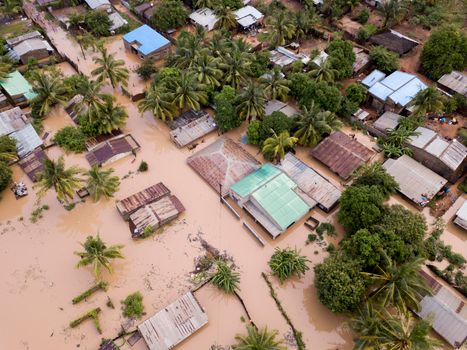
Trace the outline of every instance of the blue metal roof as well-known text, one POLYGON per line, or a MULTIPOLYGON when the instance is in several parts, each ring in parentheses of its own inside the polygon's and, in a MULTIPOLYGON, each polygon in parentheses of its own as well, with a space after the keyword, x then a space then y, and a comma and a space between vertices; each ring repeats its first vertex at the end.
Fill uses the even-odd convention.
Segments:
POLYGON ((404 85, 406 84, 415 77, 413 74, 406 73, 401 71, 395 71, 384 79, 384 80, 380 82, 383 84, 394 91, 400 88, 404 85))
POLYGON ((410 103, 417 94, 419 92, 427 88, 427 87, 420 79, 411 77, 414 78, 388 97, 397 104, 404 107, 410 103))
POLYGON ((393 93, 394 91, 381 83, 382 82, 377 82, 369 89, 369 93, 381 100, 385 101, 387 97, 393 93))
POLYGON ((368 88, 372 87, 374 85, 386 77, 386 74, 378 70, 374 70, 367 76, 363 79, 361 83, 368 88))
POLYGON ((155 51, 166 45, 171 42, 168 40, 159 33, 147 25, 143 25, 137 28, 123 36, 123 39, 131 44, 137 42, 139 46, 138 50, 144 55, 149 55, 155 51))

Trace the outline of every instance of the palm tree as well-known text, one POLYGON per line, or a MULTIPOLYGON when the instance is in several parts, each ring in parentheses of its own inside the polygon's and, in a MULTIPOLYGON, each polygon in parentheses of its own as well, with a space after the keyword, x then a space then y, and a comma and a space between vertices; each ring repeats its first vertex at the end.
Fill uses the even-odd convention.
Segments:
POLYGON ((234 271, 232 266, 228 265, 225 261, 218 261, 216 265, 216 271, 213 275, 211 279, 211 283, 212 283, 220 289, 229 294, 235 293, 238 288, 238 285, 240 281, 240 274, 234 271))
POLYGON ((80 267, 92 265, 92 271, 96 278, 99 279, 101 274, 101 269, 104 268, 110 273, 114 272, 111 265, 111 260, 118 258, 123 259, 124 258, 121 252, 123 245, 113 245, 109 247, 100 239, 99 234, 96 237, 88 236, 84 244, 81 244, 84 249, 84 252, 75 252, 75 254, 81 258, 76 267, 80 267))
POLYGON ((193 63, 193 71, 197 78, 199 82, 203 84, 214 88, 220 86, 219 80, 222 75, 222 71, 219 67, 220 62, 220 58, 216 58, 211 56, 206 50, 203 50, 195 59, 193 63))
POLYGON ((200 106, 207 104, 208 98, 205 85, 198 82, 195 75, 191 72, 187 72, 183 71, 178 78, 168 83, 167 88, 173 98, 172 103, 179 108, 180 112, 187 108, 198 110, 202 107, 200 106))
POLYGON ((293 24, 295 31, 294 36, 296 41, 301 42, 301 40, 305 39, 308 34, 313 27, 318 21, 314 7, 310 7, 310 9, 306 11, 297 11, 293 13, 293 24))
POLYGON ((96 47, 96 41, 95 37, 91 34, 87 32, 82 33, 84 34, 80 34, 76 35, 76 41, 77 41, 79 45, 84 59, 86 59, 85 52, 87 49, 96 47))
POLYGON ((182 31, 178 38, 176 42, 176 48, 174 56, 174 65, 181 69, 186 69, 191 67, 196 56, 197 56, 200 49, 200 43, 199 39, 190 32, 182 31))
POLYGON ((285 45, 287 39, 291 39, 295 32, 295 28, 290 15, 288 11, 281 11, 276 14, 270 17, 266 20, 266 30, 264 38, 271 46, 275 47, 285 45))
POLYGON ((338 71, 332 67, 332 61, 329 59, 321 59, 319 63, 320 64, 317 64, 315 68, 310 71, 310 76, 314 78, 317 81, 335 82, 335 78, 338 73, 338 71))
POLYGON ((294 148, 298 140, 298 138, 290 136, 288 131, 284 131, 277 135, 274 130, 270 130, 274 135, 264 141, 262 151, 266 159, 277 162, 284 158, 286 152, 294 148))
POLYGON ((4 81, 5 80, 9 77, 10 73, 12 70, 12 64, 5 62, 0 61, 0 81, 4 81))
POLYGON ((234 48, 225 54, 222 58, 222 62, 221 67, 224 72, 224 81, 235 89, 239 89, 241 85, 245 83, 250 70, 251 62, 250 54, 238 50, 234 48))
POLYGON ((3 6, 0 7, 0 12, 7 16, 16 15, 22 12, 22 1, 20 0, 3 0, 3 2, 2 0, 3 6))
POLYGON ((269 74, 265 78, 261 79, 264 87, 264 91, 268 99, 279 99, 283 101, 286 100, 290 91, 289 84, 289 80, 285 79, 284 75, 280 70, 276 68, 269 74))
POLYGON ((71 29, 75 29, 79 28, 80 24, 84 22, 84 15, 78 12, 74 12, 69 14, 67 20, 68 24, 71 29))
POLYGON ((96 113, 95 118, 96 127, 99 134, 107 134, 112 132, 112 131, 123 127, 128 116, 127 112, 125 108, 119 105, 114 105, 115 97, 107 94, 103 96, 104 103, 101 109, 96 113))
POLYGON ((217 30, 222 28, 228 30, 235 28, 237 24, 236 18, 234 12, 227 6, 219 6, 215 8, 214 13, 217 18, 216 26, 217 30))
POLYGON ((301 278, 306 272, 310 268, 306 265, 309 261, 306 256, 302 256, 297 249, 285 248, 284 249, 276 248, 274 253, 268 263, 272 271, 274 276, 278 277, 281 283, 290 277, 295 275, 296 277, 301 278))
POLYGON ((114 193, 118 191, 120 183, 118 176, 112 176, 113 169, 104 170, 100 170, 95 164, 85 175, 87 176, 86 187, 91 196, 94 201, 98 201, 102 195, 107 199, 113 197, 114 193))
POLYGON ((385 28, 394 24, 398 24, 403 17, 405 12, 405 8, 403 5, 402 1, 398 0, 389 0, 381 3, 380 10, 384 18, 383 22, 382 27, 385 28))
POLYGON ((431 294, 430 288, 426 285, 424 280, 420 273, 421 267, 424 262, 424 258, 418 258, 404 263, 400 265, 396 265, 392 260, 385 255, 387 263, 385 268, 378 267, 379 272, 375 273, 362 273, 378 285, 371 294, 371 298, 379 301, 383 307, 389 304, 403 309, 410 308, 418 312, 420 307, 418 301, 426 294, 431 294))
POLYGON ((210 40, 207 44, 207 46, 209 50, 213 57, 220 57, 224 55, 226 48, 227 44, 225 36, 220 32, 219 31, 215 31, 213 35, 211 36, 210 40))
POLYGON ((206 8, 211 8, 211 10, 214 6, 214 0, 195 0, 194 2, 194 6, 199 9, 206 8))
POLYGON ((165 122, 168 119, 173 120, 174 116, 176 112, 176 108, 172 102, 172 98, 168 92, 162 86, 158 85, 159 86, 153 86, 148 90, 146 92, 145 97, 141 101, 138 106, 141 113, 150 110, 153 114, 156 119, 160 119, 165 122))
POLYGON ((312 147, 320 141, 325 134, 329 134, 333 131, 341 128, 343 124, 334 114, 328 111, 319 111, 312 102, 310 109, 304 106, 297 119, 297 130, 294 135, 294 136, 298 138, 298 142, 300 145, 312 147))
POLYGON ((105 94, 100 92, 102 86, 102 82, 90 80, 86 75, 80 74, 79 82, 76 90, 78 94, 82 96, 82 99, 76 103, 75 108, 76 112, 84 114, 85 112, 90 122, 94 122, 95 119, 99 113, 104 107, 104 99, 105 94))
POLYGON ((49 159, 45 159, 44 164, 44 170, 38 174, 39 181, 33 186, 38 189, 38 196, 44 196, 47 192, 47 191, 53 188, 57 195, 58 200, 66 203, 74 198, 75 191, 81 188, 81 183, 82 181, 78 176, 82 171, 79 167, 73 166, 67 169, 65 166, 63 156, 60 156, 56 162, 49 159))
POLYGON ((125 62, 122 60, 116 60, 112 54, 108 54, 107 50, 105 48, 101 48, 101 57, 94 58, 94 62, 99 66, 91 72, 92 75, 98 77, 98 81, 102 82, 109 79, 114 90, 119 83, 127 87, 129 73, 128 69, 124 68, 125 62))
POLYGON ((60 74, 52 73, 44 73, 34 72, 32 75, 32 86, 37 95, 33 100, 34 104, 40 105, 40 108, 38 112, 39 116, 43 117, 49 113, 52 106, 59 104, 64 105, 67 101, 67 96, 68 92, 63 83, 63 78, 60 74))
POLYGON ((438 113, 443 112, 445 108, 444 104, 445 98, 436 88, 432 87, 425 88, 427 89, 419 91, 410 104, 414 109, 411 115, 418 116, 424 116, 429 113, 438 113))
POLYGON ((287 350, 286 346, 282 346, 283 340, 278 341, 275 339, 279 332, 276 330, 269 332, 266 327, 259 330, 251 325, 247 325, 247 335, 236 335, 237 344, 233 346, 233 350, 287 350))
POLYGON ((250 122, 253 119, 262 119, 265 115, 265 105, 266 101, 264 89, 261 87, 256 85, 252 79, 248 85, 245 89, 238 97, 237 111, 240 117, 250 122))
POLYGON ((380 311, 377 310, 371 302, 367 301, 364 306, 358 309, 358 313, 352 318, 350 323, 352 328, 358 335, 356 339, 355 338, 354 350, 360 350, 371 349, 372 344, 375 336, 379 333, 382 323, 380 311))

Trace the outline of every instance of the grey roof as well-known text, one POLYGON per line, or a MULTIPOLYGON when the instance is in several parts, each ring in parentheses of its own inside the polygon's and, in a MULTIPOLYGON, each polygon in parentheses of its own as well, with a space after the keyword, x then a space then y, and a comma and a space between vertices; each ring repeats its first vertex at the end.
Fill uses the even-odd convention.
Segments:
POLYGON ((373 125, 375 128, 381 131, 386 131, 386 130, 390 131, 395 129, 399 124, 399 120, 404 117, 400 115, 389 111, 387 111, 377 119, 373 125))
POLYGON ((116 30, 128 24, 127 20, 125 20, 118 12, 114 12, 109 15, 109 20, 110 20, 112 24, 109 29, 112 31, 116 30))
POLYGON ((242 27, 247 28, 261 20, 264 16, 263 14, 254 7, 252 6, 246 6, 241 8, 234 12, 237 21, 242 27))
POLYGON ((8 135, 17 130, 23 127, 27 124, 27 120, 19 107, 16 107, 5 111, 0 112, 0 136, 8 135))
MULTIPOLYGON (((341 191, 316 171, 296 157, 291 153, 287 153, 283 160, 280 163, 279 168, 292 178, 292 179, 304 193, 326 211, 331 209, 338 202, 341 195, 341 191)), ((305 196, 304 200, 312 207, 311 203, 305 196)))
POLYGON ((454 223, 467 230, 467 201, 464 201, 460 209, 456 212, 456 216, 454 220, 454 223))
POLYGON ((85 1, 92 10, 96 9, 102 6, 109 7, 110 7, 110 2, 107 0, 85 0, 85 1))
POLYGON ((296 54, 289 50, 283 47, 277 47, 276 49, 271 51, 270 61, 279 66, 284 67, 289 65, 298 60, 302 61, 302 63, 306 64, 310 61, 310 57, 302 53, 296 54))
POLYGON ((369 62, 370 61, 369 56, 364 50, 356 47, 352 48, 356 56, 356 59, 353 65, 353 72, 356 73, 363 69, 369 62))
POLYGON ((399 184, 400 188, 399 192, 420 206, 425 206, 443 187, 448 181, 412 158, 406 155, 404 155, 397 159, 388 159, 383 165, 386 170, 396 181, 399 184))
POLYGON ((217 17, 211 9, 207 8, 203 8, 197 10, 189 15, 189 17, 192 21, 201 26, 205 28, 209 31, 214 29, 218 19, 217 17))
POLYGON ((6 40, 7 45, 12 46, 16 45, 26 40, 35 38, 39 38, 43 39, 43 36, 38 31, 34 31, 12 38, 6 40))
POLYGON ((278 100, 271 100, 266 103, 265 110, 265 116, 269 116, 274 112, 278 111, 283 113, 289 117, 291 117, 298 113, 298 111, 294 108, 288 105, 288 104, 278 100))
POLYGON ((429 143, 436 137, 436 132, 430 129, 423 127, 419 127, 414 131, 419 135, 414 135, 410 137, 409 142, 409 144, 415 147, 419 148, 423 148, 429 143))
POLYGON ((462 72, 456 71, 452 71, 451 73, 443 75, 438 81, 439 84, 444 86, 455 92, 467 97, 467 75, 462 72))
POLYGON ((14 46, 13 50, 18 57, 20 57, 30 52, 38 50, 42 50, 44 49, 50 52, 54 51, 50 44, 45 40, 38 38, 35 38, 31 39, 25 40, 20 43, 19 44, 14 46))
POLYGON ((18 156, 21 158, 25 156, 37 148, 43 145, 43 142, 31 124, 27 124, 27 125, 9 135, 17 141, 16 147, 18 156))
POLYGON ((372 72, 363 79, 361 83, 366 87, 369 88, 376 84, 378 82, 382 80, 386 77, 386 74, 378 70, 373 70, 372 72))

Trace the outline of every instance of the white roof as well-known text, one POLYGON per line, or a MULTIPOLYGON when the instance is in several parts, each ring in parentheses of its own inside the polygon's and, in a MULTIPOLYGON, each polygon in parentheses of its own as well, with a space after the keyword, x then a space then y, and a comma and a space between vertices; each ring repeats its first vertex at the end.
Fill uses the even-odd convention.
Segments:
POLYGON ((254 24, 263 18, 264 16, 262 13, 252 6, 247 6, 243 7, 234 12, 235 15, 238 23, 243 27, 248 27, 254 24))
POLYGON ((388 131, 394 130, 399 124, 399 120, 404 117, 400 115, 389 111, 387 111, 378 118, 373 125, 376 129, 383 131, 390 130, 388 131))
POLYGON ((114 12, 109 15, 109 20, 110 20, 112 24, 110 28, 110 31, 113 31, 118 29, 128 24, 127 20, 125 20, 118 12, 114 12))
POLYGON ((329 55, 325 52, 324 51, 320 51, 320 53, 311 61, 314 63, 318 66, 321 67, 322 64, 327 60, 329 55))
POLYGON ((27 124, 27 125, 9 135, 17 141, 16 148, 17 148, 17 152, 20 158, 21 158, 31 152, 38 147, 42 146, 43 142, 31 124, 27 124))
POLYGON ((213 30, 218 20, 214 13, 212 9, 206 8, 202 8, 204 9, 199 9, 196 11, 190 14, 189 17, 192 21, 201 26, 207 29, 208 31, 213 30))
POLYGON ((14 52, 20 57, 29 52, 44 49, 50 52, 53 52, 53 49, 47 41, 40 38, 35 38, 31 39, 25 40, 13 47, 14 52))
POLYGON ((85 1, 92 10, 96 9, 102 6, 106 7, 110 7, 110 2, 107 0, 85 0, 85 1))
POLYGON ((284 67, 289 65, 298 60, 302 60, 302 63, 306 64, 310 61, 310 57, 302 53, 296 54, 289 50, 281 46, 271 51, 271 55, 270 60, 275 64, 284 67))
POLYGON ((363 79, 361 83, 366 87, 369 88, 376 84, 378 82, 382 80, 386 77, 386 74, 378 70, 375 70, 373 71, 363 79))
POLYGON ((433 130, 423 127, 419 127, 414 131, 419 135, 415 135, 411 136, 409 140, 408 139, 409 144, 415 147, 419 148, 423 148, 435 138, 437 134, 433 130))
POLYGON ((438 81, 438 83, 444 86, 445 86, 451 90, 460 94, 467 97, 467 75, 462 72, 456 71, 452 71, 451 73, 443 75, 438 81))
POLYGON ((456 218, 455 216, 454 223, 455 223, 466 230, 467 230, 467 201, 464 201, 462 205, 456 213, 456 218))

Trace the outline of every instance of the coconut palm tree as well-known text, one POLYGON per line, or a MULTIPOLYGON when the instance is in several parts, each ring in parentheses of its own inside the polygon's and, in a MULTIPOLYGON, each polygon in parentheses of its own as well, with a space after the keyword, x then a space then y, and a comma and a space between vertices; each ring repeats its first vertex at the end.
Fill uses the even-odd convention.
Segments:
POLYGON ((216 15, 217 19, 216 25, 215 25, 217 29, 221 29, 222 28, 228 30, 235 28, 237 24, 236 18, 234 12, 227 6, 219 6, 214 9, 214 14, 216 15))
POLYGON ((112 176, 113 169, 104 170, 100 170, 95 164, 85 175, 87 176, 86 187, 91 197, 94 201, 98 201, 102 195, 107 199, 113 197, 114 193, 118 191, 120 183, 118 176, 112 176))
POLYGON ((168 119, 173 120, 174 116, 176 112, 176 108, 172 102, 173 99, 163 86, 157 85, 159 86, 153 86, 148 90, 146 92, 145 97, 141 101, 138 106, 140 112, 143 113, 148 110, 152 111, 155 118, 164 121, 168 119))
POLYGON ((212 9, 214 6, 214 0, 195 0, 194 3, 195 8, 200 9, 204 8, 208 8, 212 9))
POLYGON ((235 48, 228 51, 222 58, 221 68, 223 69, 224 73, 224 83, 231 85, 235 90, 239 89, 241 85, 245 83, 250 70, 251 62, 251 55, 245 52, 241 52, 235 48))
POLYGON ((235 293, 238 289, 238 285, 240 281, 240 274, 234 271, 232 266, 223 261, 218 261, 216 264, 216 272, 212 275, 211 282, 220 289, 229 294, 235 293))
POLYGON ((286 100, 290 91, 289 84, 289 80, 285 79, 284 75, 280 70, 276 68, 264 78, 260 80, 262 81, 264 87, 264 91, 268 99, 279 99, 283 101, 286 100))
POLYGON ((110 80, 112 87, 115 89, 120 82, 123 86, 127 86, 129 74, 129 70, 125 68, 125 62, 122 60, 116 60, 112 54, 108 54, 107 50, 104 48, 99 49, 101 53, 101 57, 94 58, 94 62, 99 66, 90 73, 94 76, 97 76, 98 81, 104 82, 102 81, 110 80))
POLYGON ((84 33, 76 35, 76 41, 77 41, 79 45, 84 59, 86 59, 85 52, 87 49, 96 47, 96 41, 95 37, 91 34, 87 32, 84 32, 84 33))
POLYGON ((222 71, 219 67, 220 63, 220 58, 216 58, 212 56, 204 49, 194 60, 192 69, 199 82, 207 86, 214 87, 220 86, 219 80, 222 75, 222 71))
POLYGON ((354 339, 354 350, 361 350, 370 349, 372 345, 374 338, 378 333, 380 328, 382 324, 382 321, 380 312, 371 302, 367 301, 361 308, 359 308, 355 316, 351 319, 350 324, 352 328, 358 335, 356 339, 354 339))
POLYGON ((293 25, 295 30, 294 35, 296 41, 300 43, 310 32, 314 25, 318 23, 318 18, 314 9, 314 7, 310 7, 308 11, 297 11, 293 13, 293 25))
POLYGON ((294 136, 298 138, 298 142, 300 145, 312 147, 318 143, 322 139, 323 135, 329 134, 333 131, 341 128, 343 124, 334 114, 328 111, 321 111, 312 103, 310 109, 304 106, 297 119, 297 130, 294 135, 294 136))
POLYGON ((250 122, 253 119, 262 119, 265 115, 265 105, 266 101, 264 89, 260 86, 256 85, 252 79, 247 86, 238 96, 237 111, 240 117, 250 122))
POLYGON ((276 340, 276 336, 278 335, 278 331, 276 330, 269 332, 266 326, 259 330, 251 325, 247 325, 247 335, 236 335, 237 344, 233 346, 233 350, 287 350, 287 348, 281 344, 284 342, 281 339, 280 341, 276 340))
POLYGON ((79 167, 73 166, 69 168, 65 168, 64 159, 62 155, 56 162, 49 159, 45 159, 44 164, 44 170, 38 174, 39 181, 33 186, 38 189, 38 196, 44 196, 47 192, 47 191, 53 188, 57 195, 58 200, 66 203, 74 198, 75 191, 81 188, 82 181, 78 176, 82 171, 79 167))
POLYGON ((103 98, 104 103, 101 109, 95 114, 94 118, 98 134, 106 134, 110 133, 114 130, 118 129, 124 126, 128 115, 126 109, 120 105, 115 105, 115 96, 105 94, 103 98))
POLYGON ((270 131, 274 134, 264 141, 262 151, 266 159, 276 162, 280 161, 285 156, 286 152, 293 149, 298 141, 298 138, 290 136, 288 131, 284 131, 277 135, 274 130, 270 131))
POLYGON ((317 81, 335 82, 335 78, 338 73, 338 71, 332 67, 332 61, 329 59, 322 59, 316 67, 309 72, 310 76, 314 78, 317 81))
POLYGON ((383 307, 389 304, 403 309, 410 308, 418 312, 420 307, 418 301, 426 294, 431 294, 430 288, 426 285, 424 280, 420 273, 421 267, 424 262, 424 258, 418 258, 399 265, 395 264, 391 259, 384 254, 387 266, 383 268, 378 267, 378 272, 374 273, 362 273, 378 286, 371 293, 371 299, 379 301, 383 307))
POLYGON ((379 6, 380 11, 384 17, 382 27, 385 28, 399 23, 403 18, 406 11, 405 7, 401 0, 387 0, 389 1, 382 2, 380 8, 379 6))
POLYGON ((270 17, 266 20, 266 31, 264 34, 264 40, 274 47, 285 45, 287 39, 292 39, 295 32, 295 27, 291 19, 291 14, 287 11, 281 11, 270 17))
POLYGON ((10 73, 12 70, 12 64, 11 64, 8 62, 6 62, 0 61, 0 81, 4 81, 5 80, 9 77, 10 73))
POLYGON ((178 106, 180 112, 185 109, 190 108, 198 111, 202 105, 206 105, 208 101, 208 97, 206 91, 206 86, 200 83, 192 72, 187 72, 183 71, 178 78, 167 83, 167 88, 172 98, 172 102, 177 108, 178 106))
POLYGON ((4 161, 7 162, 16 159, 17 155, 16 142, 16 140, 6 135, 2 135, 4 136, 0 136, 0 161, 4 161))
POLYGON ((34 72, 31 78, 32 82, 32 86, 37 95, 32 102, 35 104, 40 105, 38 112, 39 116, 43 117, 49 113, 51 108, 56 104, 60 104, 64 105, 67 101, 68 92, 66 88, 63 84, 63 77, 59 74, 53 73, 46 73, 34 72))
POLYGON ((444 101, 445 103, 445 98, 435 87, 429 87, 425 89, 417 93, 417 94, 411 102, 410 105, 414 107, 412 115, 417 116, 424 116, 429 113, 439 113, 445 111, 444 101))
POLYGON ((81 252, 75 252, 74 254, 80 257, 80 260, 76 266, 77 268, 92 265, 92 271, 97 280, 100 278, 102 268, 104 268, 110 273, 114 272, 110 262, 114 259, 122 259, 124 258, 121 252, 123 245, 113 245, 108 247, 101 239, 98 234, 96 237, 88 236, 84 244, 81 244, 85 251, 81 252))
POLYGON ((90 80, 86 75, 80 74, 79 82, 76 89, 78 94, 82 96, 82 99, 76 103, 74 107, 77 113, 85 114, 92 123, 104 106, 104 98, 105 94, 100 92, 102 86, 102 82, 90 80))
POLYGON ((174 66, 182 69, 186 69, 191 67, 200 49, 200 42, 198 38, 190 32, 182 31, 178 38, 176 42, 176 47, 174 57, 174 66))
POLYGON ((211 36, 210 40, 207 44, 207 48, 208 48, 213 57, 219 57, 223 56, 226 50, 227 42, 225 37, 221 32, 217 31, 216 30, 212 36, 211 36))

